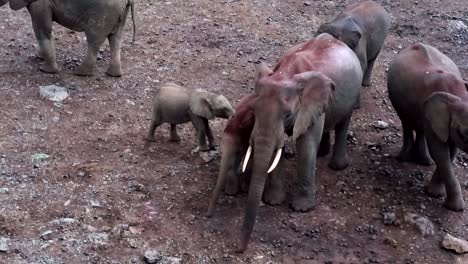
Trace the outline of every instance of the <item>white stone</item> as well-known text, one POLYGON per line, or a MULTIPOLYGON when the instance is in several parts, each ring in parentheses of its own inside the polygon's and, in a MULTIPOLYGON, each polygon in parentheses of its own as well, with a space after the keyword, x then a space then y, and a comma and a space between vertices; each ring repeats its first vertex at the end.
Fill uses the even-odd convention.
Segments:
POLYGON ((468 253, 468 241, 455 237, 449 234, 446 234, 443 239, 442 244, 441 242, 442 247, 446 249, 455 251, 456 253, 461 254, 468 253))
POLYGON ((39 89, 39 93, 41 97, 46 98, 52 101, 56 102, 60 102, 67 98, 69 94, 66 88, 60 86, 52 85, 49 85, 45 86, 40 86, 39 89))

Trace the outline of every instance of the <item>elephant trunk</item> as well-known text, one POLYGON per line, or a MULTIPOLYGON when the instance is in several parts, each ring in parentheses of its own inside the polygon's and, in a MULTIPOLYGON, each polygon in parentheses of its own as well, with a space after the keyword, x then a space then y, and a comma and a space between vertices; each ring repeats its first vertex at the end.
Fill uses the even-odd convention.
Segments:
POLYGON ((236 166, 237 156, 239 155, 237 147, 238 145, 235 141, 230 138, 226 136, 223 140, 222 147, 221 146, 222 152, 222 156, 221 160, 219 173, 216 185, 211 198, 209 204, 207 212, 207 217, 211 217, 213 213, 217 200, 222 189, 225 184, 227 175, 230 173, 236 173, 237 169, 236 166))
POLYGON ((268 138, 257 138, 254 143, 253 167, 253 171, 249 189, 249 193, 246 211, 245 214, 244 221, 241 232, 241 240, 238 251, 240 252, 244 252, 246 248, 252 232, 255 223, 257 212, 263 193, 267 176, 267 172, 274 152, 274 146, 268 138))

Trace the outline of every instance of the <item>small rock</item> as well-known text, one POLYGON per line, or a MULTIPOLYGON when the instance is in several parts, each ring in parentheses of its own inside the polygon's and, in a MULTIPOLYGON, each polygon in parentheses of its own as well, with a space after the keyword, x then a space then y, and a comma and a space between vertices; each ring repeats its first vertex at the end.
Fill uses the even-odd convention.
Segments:
POLYGON ((383 221, 385 225, 390 225, 394 224, 396 220, 396 216, 394 212, 388 212, 384 213, 383 217, 383 221))
POLYGON ((424 237, 425 236, 430 235, 434 235, 434 226, 432 222, 430 220, 425 217, 415 214, 409 213, 407 214, 406 214, 404 218, 406 222, 408 222, 414 224, 424 237))
POLYGON ((160 262, 162 259, 162 255, 156 250, 146 250, 144 254, 144 258, 145 262, 151 264, 160 262))
POLYGON ((461 254, 468 253, 468 241, 458 238, 455 237, 449 234, 446 234, 443 239, 441 245, 445 249, 454 251, 459 254, 461 254))
POLYGON ((40 238, 44 240, 51 240, 52 238, 52 234, 54 233, 50 230, 46 231, 40 235, 40 238))
POLYGON ((59 219, 53 220, 51 223, 59 225, 68 224, 70 224, 78 222, 76 219, 72 218, 61 218, 59 219))
POLYGON ((109 237, 108 234, 104 233, 94 233, 96 234, 92 234, 88 235, 89 240, 95 244, 100 245, 106 245, 108 241, 109 237))
POLYGON ((92 207, 95 208, 101 208, 102 207, 100 203, 95 201, 92 201, 90 202, 92 207))
POLYGON ((9 250, 8 243, 9 239, 8 238, 0 237, 0 252, 7 252, 9 250))
POLYGON ((39 93, 41 97, 46 98, 52 101, 56 102, 60 102, 67 98, 69 94, 68 93, 67 89, 63 87, 55 85, 49 85, 47 86, 40 86, 39 89, 39 93))
POLYGON ((49 158, 49 155, 48 155, 44 153, 37 153, 31 156, 33 163, 38 162, 44 161, 45 160, 49 158))
POLYGON ((0 188, 0 194, 8 194, 9 192, 9 188, 3 187, 5 188, 0 188))
POLYGON ((309 6, 312 4, 309 2, 304 2, 303 5, 305 6, 309 6))
POLYGON ((219 151, 217 150, 210 150, 212 151, 203 152, 199 152, 199 156, 207 163, 211 162, 212 161, 219 155, 219 151))
POLYGON ((385 129, 389 127, 389 124, 387 122, 379 120, 374 126, 376 128, 381 129, 385 129))
POLYGON ((460 31, 464 31, 468 30, 468 26, 462 21, 458 20, 450 20, 448 23, 448 28, 449 32, 460 31))
POLYGON ((399 245, 398 244, 397 241, 389 237, 385 237, 383 242, 386 244, 390 245, 395 248, 399 245))

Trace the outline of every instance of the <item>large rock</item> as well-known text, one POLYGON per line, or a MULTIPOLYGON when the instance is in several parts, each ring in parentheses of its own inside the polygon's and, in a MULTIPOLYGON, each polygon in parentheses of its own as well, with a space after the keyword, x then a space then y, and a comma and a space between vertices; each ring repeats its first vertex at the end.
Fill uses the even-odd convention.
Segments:
POLYGON ((434 235, 434 226, 432 222, 428 219, 425 217, 415 214, 409 213, 405 215, 405 221, 414 224, 419 231, 424 236, 434 235))
POLYGON ((443 248, 454 251, 459 254, 463 254, 468 253, 468 241, 458 238, 455 237, 449 234, 446 234, 443 239, 441 244, 443 248))

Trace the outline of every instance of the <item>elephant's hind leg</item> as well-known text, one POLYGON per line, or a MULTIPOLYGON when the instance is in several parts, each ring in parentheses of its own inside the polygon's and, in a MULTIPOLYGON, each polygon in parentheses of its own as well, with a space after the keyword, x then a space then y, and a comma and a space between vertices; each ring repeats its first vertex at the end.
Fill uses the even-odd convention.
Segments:
POLYGON ((147 134, 146 140, 150 142, 154 142, 155 140, 154 133, 157 127, 161 125, 162 123, 161 115, 160 114, 157 106, 156 104, 153 111, 151 123, 147 134))
POLYGON ((76 75, 83 76, 94 76, 96 69, 96 65, 97 55, 99 51, 100 46, 105 42, 105 36, 102 36, 97 33, 86 32, 87 42, 88 45, 87 50, 87 54, 84 60, 75 72, 76 75))
POLYGON ((175 142, 180 142, 181 140, 181 139, 177 133, 177 129, 176 124, 170 124, 170 141, 175 142))
POLYGON ((401 149, 398 155, 397 156, 397 160, 401 162, 408 162, 412 161, 412 150, 414 143, 413 129, 412 128, 408 123, 403 120, 401 120, 403 133, 403 144, 401 149))
POLYGON ((33 2, 28 6, 28 10, 31 16, 32 23, 34 32, 39 46, 39 55, 44 59, 45 63, 44 65, 40 66, 40 70, 44 72, 50 73, 54 73, 58 72, 58 66, 56 62, 56 56, 53 38, 52 37, 52 12, 48 7, 47 9, 43 8, 43 3, 39 2, 33 2))
POLYGON ((412 152, 412 157, 414 162, 418 164, 428 166, 432 165, 432 160, 429 154, 427 147, 426 141, 424 136, 424 132, 422 130, 418 130, 417 132, 416 130, 416 143, 417 144, 413 145, 412 152))
POLYGON ((119 77, 122 75, 121 64, 121 39, 122 35, 120 31, 120 29, 117 33, 109 35, 108 37, 110 48, 110 63, 108 68, 106 72, 109 76, 115 77, 119 77))
POLYGON ((347 136, 351 115, 340 123, 335 127, 335 142, 333 154, 330 162, 329 167, 335 170, 340 170, 344 169, 349 166, 349 158, 347 152, 347 136))

